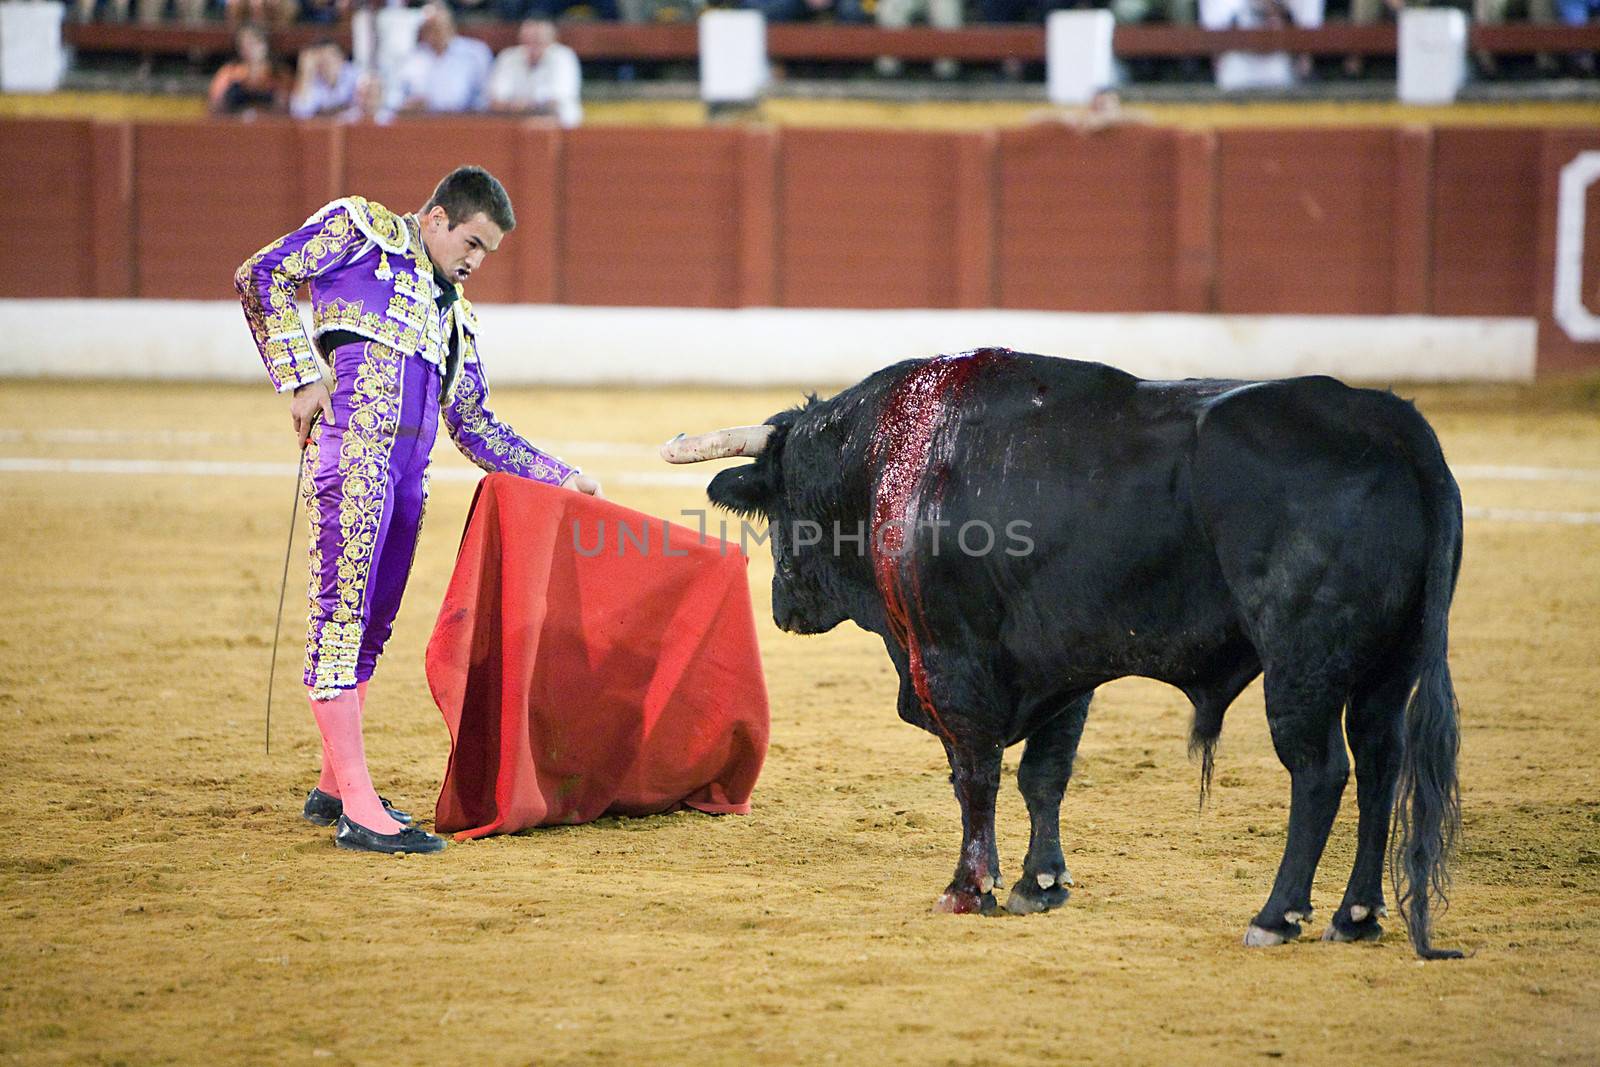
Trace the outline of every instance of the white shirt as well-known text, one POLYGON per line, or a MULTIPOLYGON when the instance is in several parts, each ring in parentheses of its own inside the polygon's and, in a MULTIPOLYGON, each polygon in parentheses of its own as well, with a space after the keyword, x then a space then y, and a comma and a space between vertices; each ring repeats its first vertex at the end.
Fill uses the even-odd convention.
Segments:
POLYGON ((516 46, 505 49, 494 62, 489 91, 491 101, 528 109, 550 109, 562 127, 575 127, 582 122, 581 93, 581 67, 573 49, 555 42, 546 48, 538 63, 530 65, 526 47, 516 46))
POLYGON ((488 75, 493 61, 492 52, 481 40, 457 35, 452 39, 442 55, 423 45, 418 45, 401 69, 394 106, 399 107, 420 96, 427 110, 434 112, 456 112, 481 110, 485 107, 488 75))
POLYGON ((347 108, 353 103, 359 78, 359 70, 353 62, 345 61, 341 67, 336 81, 331 85, 318 77, 311 77, 303 92, 298 91, 291 97, 290 108, 291 115, 296 118, 311 118, 328 112, 347 108))
MULTIPOLYGON (((1227 52, 1217 56, 1215 65, 1217 86, 1224 91, 1291 87, 1296 81, 1293 60, 1287 53, 1261 53, 1227 52)), ((1199 0, 1199 22, 1207 29, 1216 30, 1234 28, 1247 29, 1260 28, 1266 24, 1261 9, 1262 0, 1199 0)), ((1319 27, 1323 20, 1323 0, 1286 0, 1295 27, 1319 27)))

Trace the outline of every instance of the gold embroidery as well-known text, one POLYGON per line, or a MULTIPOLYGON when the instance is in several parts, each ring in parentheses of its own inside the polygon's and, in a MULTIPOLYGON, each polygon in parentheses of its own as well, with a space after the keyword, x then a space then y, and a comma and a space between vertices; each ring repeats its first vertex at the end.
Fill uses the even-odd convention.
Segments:
POLYGON ((350 251, 361 234, 347 212, 326 209, 318 216, 314 216, 299 233, 320 221, 322 227, 296 250, 272 262, 294 234, 272 242, 241 265, 235 275, 235 286, 241 297, 247 321, 275 388, 281 390, 315 379, 321 374, 295 303, 295 294, 301 283, 326 270, 350 251), (261 280, 263 264, 270 264, 261 280))
POLYGON ((308 549, 309 561, 309 575, 307 591, 309 610, 304 666, 304 677, 306 684, 311 685, 316 678, 317 618, 317 603, 320 595, 323 564, 320 541, 321 527, 321 514, 317 499, 314 475, 318 468, 320 452, 320 438, 324 424, 319 422, 314 429, 302 460, 305 472, 302 476, 302 493, 306 509, 309 529, 308 549))
POLYGON ((403 356, 386 346, 370 342, 363 345, 361 362, 353 381, 349 418, 342 434, 338 465, 340 500, 338 512, 340 555, 336 565, 336 602, 331 617, 324 622, 316 638, 315 671, 311 684, 313 699, 325 699, 356 685, 355 672, 365 626, 364 611, 373 559, 388 493, 388 474, 399 410, 400 378, 403 356))
POLYGON ((447 428, 458 449, 474 464, 489 472, 508 471, 546 483, 559 484, 573 469, 539 451, 485 409, 486 382, 476 357, 475 342, 469 336, 463 362, 472 362, 478 373, 462 373, 449 408, 455 415, 446 419, 447 428))
POLYGON ((399 253, 407 250, 407 228, 402 218, 382 205, 358 196, 351 196, 342 201, 357 225, 376 243, 385 251, 399 253))

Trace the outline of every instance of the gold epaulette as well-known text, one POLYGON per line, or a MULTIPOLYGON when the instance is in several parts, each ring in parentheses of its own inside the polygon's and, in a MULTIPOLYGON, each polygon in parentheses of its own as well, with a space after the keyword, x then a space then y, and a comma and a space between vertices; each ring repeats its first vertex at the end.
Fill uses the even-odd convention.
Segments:
POLYGON ((326 205, 306 221, 309 225, 333 211, 342 208, 346 211, 362 234, 386 252, 399 254, 408 251, 410 242, 408 232, 402 218, 382 205, 358 196, 351 196, 336 200, 326 205))

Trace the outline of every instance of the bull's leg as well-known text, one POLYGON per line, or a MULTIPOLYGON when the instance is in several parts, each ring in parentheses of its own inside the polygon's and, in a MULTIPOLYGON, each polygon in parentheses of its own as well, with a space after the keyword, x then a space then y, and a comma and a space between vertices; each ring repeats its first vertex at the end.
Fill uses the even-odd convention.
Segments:
POLYGON ((1311 915, 1310 890, 1314 874, 1336 814, 1349 771, 1339 714, 1344 693, 1331 697, 1294 682, 1275 680, 1270 670, 1267 679, 1267 713, 1275 749, 1291 776, 1291 802, 1285 851, 1271 894, 1247 931, 1244 944, 1251 946, 1277 945, 1300 935, 1300 922, 1311 915))
POLYGON ((969 743, 958 741, 946 744, 952 771, 952 781, 962 814, 963 838, 960 856, 953 879, 934 907, 937 912, 991 914, 997 907, 994 895, 995 868, 991 866, 996 853, 994 820, 1003 749, 1000 743, 969 743))
POLYGON ((1058 715, 1028 737, 1018 772, 1018 785, 1029 811, 1031 828, 1029 849, 1022 873, 1005 905, 1014 914, 1036 913, 1062 905, 1067 899, 1071 877, 1064 860, 1059 837, 1059 813, 1093 694, 1085 694, 1067 705, 1058 715))
POLYGON ((1355 763, 1359 817, 1357 855, 1344 897, 1324 935, 1324 940, 1341 941, 1374 940, 1383 934, 1377 918, 1386 914, 1383 873, 1394 793, 1400 770, 1403 741, 1402 728, 1405 704, 1412 684, 1409 671, 1389 675, 1377 684, 1359 690, 1353 695, 1346 721, 1355 763))

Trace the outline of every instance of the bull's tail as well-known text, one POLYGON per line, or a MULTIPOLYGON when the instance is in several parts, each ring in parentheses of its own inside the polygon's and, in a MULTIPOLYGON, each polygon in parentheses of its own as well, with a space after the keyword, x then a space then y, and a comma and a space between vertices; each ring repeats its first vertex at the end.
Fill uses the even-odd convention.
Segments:
POLYGON ((1420 426, 1428 447, 1412 447, 1428 508, 1432 543, 1424 580, 1419 671, 1404 712, 1404 746, 1390 842, 1390 862, 1397 908, 1405 921, 1414 950, 1424 959, 1460 957, 1460 951, 1433 948, 1431 944, 1431 924, 1434 905, 1447 906, 1448 870, 1460 826, 1460 799, 1456 765, 1459 748, 1458 705, 1447 660, 1448 616, 1460 560, 1462 521, 1459 492, 1432 433, 1420 426))
POLYGON ((1198 756, 1201 762, 1201 773, 1198 803, 1198 810, 1203 812, 1212 782, 1215 762, 1215 752, 1222 726, 1226 704, 1206 701, 1196 701, 1188 746, 1188 755, 1192 759, 1198 756))

